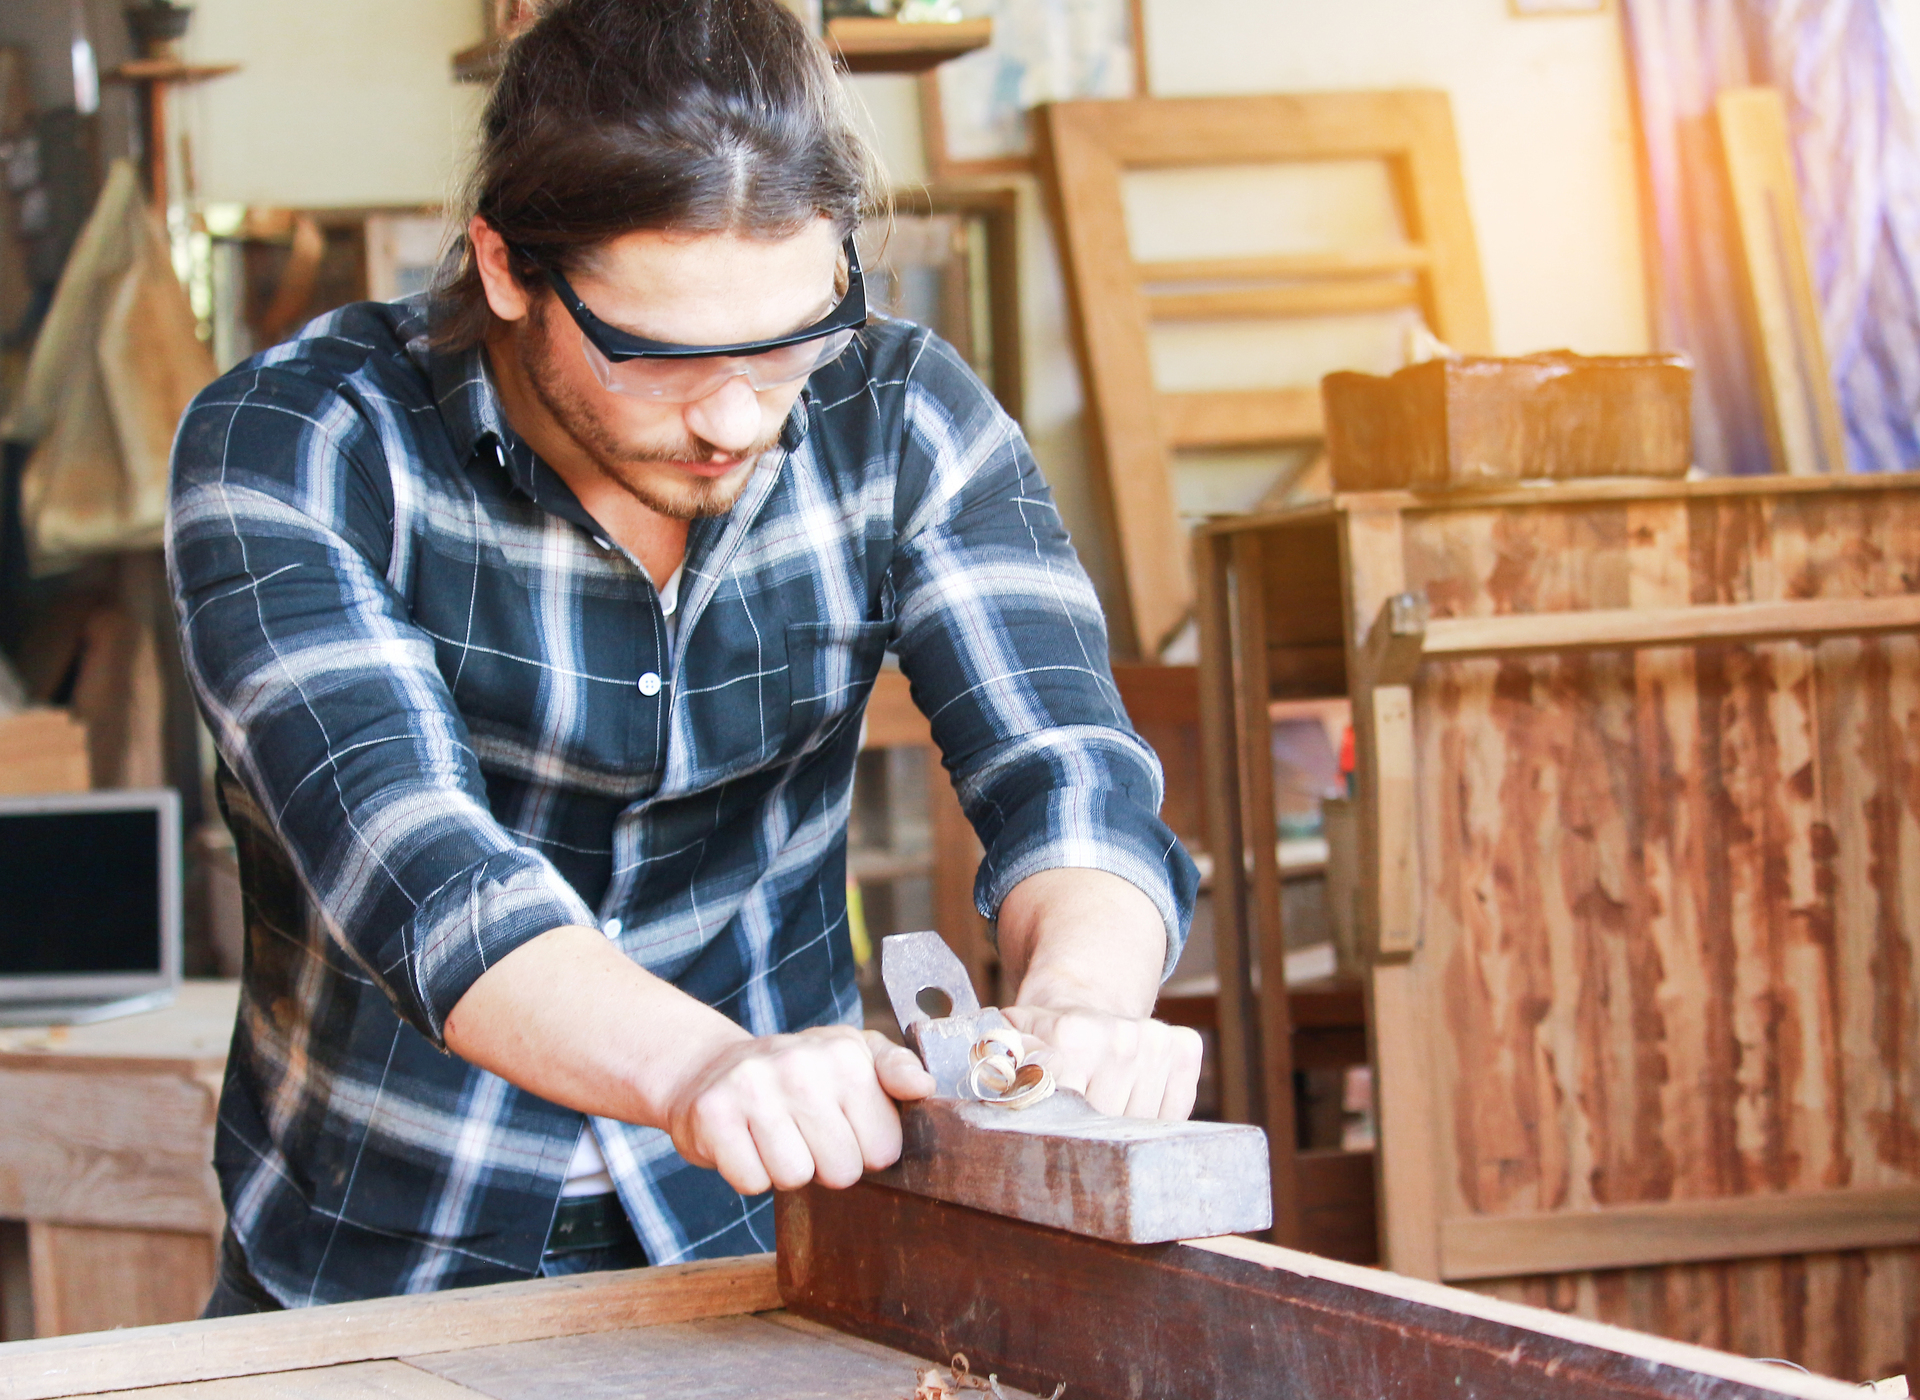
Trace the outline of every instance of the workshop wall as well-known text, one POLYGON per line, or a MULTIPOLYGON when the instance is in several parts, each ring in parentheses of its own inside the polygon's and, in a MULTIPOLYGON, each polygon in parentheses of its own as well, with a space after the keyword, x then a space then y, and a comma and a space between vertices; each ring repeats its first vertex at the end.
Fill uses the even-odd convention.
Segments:
MULTIPOLYGON (((1588 353, 1632 353, 1648 347, 1648 317, 1640 239, 1634 127, 1618 13, 1516 19, 1505 0, 1348 0, 1335 6, 1306 0, 1147 0, 1148 59, 1155 96, 1408 87, 1438 88, 1452 95, 1465 175, 1486 277, 1496 349, 1505 354, 1560 346, 1588 353)), ((1024 205, 1026 427, 1084 559, 1104 594, 1113 569, 1101 545, 1087 484, 1080 387, 1074 369, 1060 281, 1037 190, 1029 184, 1024 205)), ((891 168, 902 181, 924 177, 912 79, 856 80, 891 168)), ((1273 475, 1272 454, 1247 454, 1239 464, 1221 459, 1175 475, 1183 510, 1243 508, 1273 475)), ((1177 202, 1142 200, 1136 233, 1173 247, 1195 215, 1177 202)), ((1161 358, 1162 373, 1179 370, 1177 352, 1161 358)), ((1353 199, 1367 201, 1365 181, 1354 181, 1353 199)))
POLYGON ((478 41, 482 29, 480 0, 324 0, 198 0, 186 48, 195 61, 240 61, 243 72, 181 95, 180 111, 192 138, 198 183, 208 201, 299 207, 394 206, 444 203, 466 157, 484 91, 450 80, 450 54, 478 41))

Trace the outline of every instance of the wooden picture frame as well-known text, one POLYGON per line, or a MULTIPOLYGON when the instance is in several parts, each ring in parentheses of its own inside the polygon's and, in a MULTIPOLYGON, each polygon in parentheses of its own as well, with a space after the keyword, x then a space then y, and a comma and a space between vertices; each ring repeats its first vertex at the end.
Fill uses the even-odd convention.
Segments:
MULTIPOLYGON (((1036 169, 1036 136, 1031 134, 1025 150, 990 158, 955 157, 951 152, 942 88, 942 68, 935 68, 920 74, 918 92, 924 153, 929 179, 934 182, 1003 177, 1033 173, 1036 169)), ((1134 97, 1146 96, 1150 92, 1145 23, 1146 0, 1125 0, 1131 44, 1131 91, 1123 96, 1134 97)))
MULTIPOLYGON (((948 317, 922 319, 947 338, 976 369, 1010 417, 1021 420, 1024 406, 1024 367, 1020 328, 1020 290, 1017 192, 1006 188, 960 188, 923 187, 894 194, 895 218, 918 220, 950 215, 974 223, 978 254, 965 287, 950 287, 942 298, 948 317), (955 328, 949 317, 963 313, 966 324, 955 328)), ((872 270, 884 274, 887 269, 884 252, 872 270)))

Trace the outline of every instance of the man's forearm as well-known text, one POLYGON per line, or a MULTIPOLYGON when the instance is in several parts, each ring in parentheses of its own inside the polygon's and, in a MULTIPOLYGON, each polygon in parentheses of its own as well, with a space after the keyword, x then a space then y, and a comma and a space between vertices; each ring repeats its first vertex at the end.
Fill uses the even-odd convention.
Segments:
POLYGON ((503 957, 469 988, 446 1021, 446 1043, 459 1056, 545 1099, 586 1113, 667 1131, 679 1152, 696 1166, 717 1168, 735 1189, 754 1195, 773 1186, 789 1189, 814 1180, 830 1186, 848 1186, 866 1170, 890 1166, 901 1150, 900 1124, 891 1100, 923 1097, 934 1085, 914 1055, 871 1034, 836 1025, 757 1039, 730 1019, 635 965, 592 928, 569 926, 548 931, 503 957))
POLYGON ((1024 879, 1001 904, 999 941, 1003 964, 1017 992, 1006 1012, 1016 1028, 1052 1046, 1054 1071, 1061 1086, 1078 1090, 1100 1111, 1140 1117, 1183 1119, 1191 1111, 1200 1068, 1201 1043, 1196 1032, 1150 1019, 1165 963, 1167 934, 1160 913, 1144 893, 1120 877, 1094 870, 1056 869, 1024 879))
POLYGON ((1156 1000, 1166 956, 1166 926, 1153 902, 1130 882, 1101 870, 1056 868, 1023 880, 1003 901, 999 918, 999 950, 1009 983, 1017 989, 1014 1005, 1077 1006, 1129 1018, 1149 1017, 1156 1000))
POLYGON ((689 1076, 728 1045, 753 1039, 730 1019, 636 965, 595 929, 563 926, 522 945, 487 971, 459 1001, 445 1023, 445 1043, 458 1056, 550 1101, 588 1113, 646 1126, 667 1127, 667 1111, 689 1076))

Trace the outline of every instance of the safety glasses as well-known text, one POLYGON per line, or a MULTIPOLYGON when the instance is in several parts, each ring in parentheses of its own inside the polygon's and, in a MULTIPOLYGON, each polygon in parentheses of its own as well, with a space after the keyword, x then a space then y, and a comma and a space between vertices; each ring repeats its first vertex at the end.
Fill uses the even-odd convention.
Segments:
POLYGON ((744 377, 755 390, 767 390, 799 382, 843 353, 868 316, 863 277, 852 235, 842 245, 848 267, 848 291, 823 320, 789 334, 760 341, 714 346, 688 346, 653 341, 621 331, 598 318, 557 270, 543 268, 545 277, 582 333, 585 357, 599 382, 611 392, 662 403, 681 404, 705 398, 734 376, 744 377))

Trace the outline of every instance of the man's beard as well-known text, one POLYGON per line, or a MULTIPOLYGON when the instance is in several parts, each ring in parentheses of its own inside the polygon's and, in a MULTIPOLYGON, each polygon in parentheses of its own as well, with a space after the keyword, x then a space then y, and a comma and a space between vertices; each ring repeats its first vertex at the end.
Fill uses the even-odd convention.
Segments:
POLYGON ((552 366, 568 336, 550 337, 543 318, 531 317, 517 343, 521 373, 542 405, 604 478, 643 504, 668 518, 688 521, 727 514, 753 477, 751 463, 778 443, 779 431, 741 454, 743 467, 722 478, 705 478, 675 472, 664 480, 641 469, 649 465, 707 461, 716 455, 728 455, 692 435, 670 445, 629 443, 618 439, 593 412, 589 404, 552 366))

